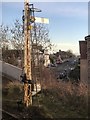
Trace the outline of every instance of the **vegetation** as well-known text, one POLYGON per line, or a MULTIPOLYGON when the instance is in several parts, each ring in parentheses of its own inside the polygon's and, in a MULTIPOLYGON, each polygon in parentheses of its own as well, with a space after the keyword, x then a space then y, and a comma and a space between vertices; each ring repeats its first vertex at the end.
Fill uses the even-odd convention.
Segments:
MULTIPOLYGON (((20 21, 16 19, 12 27, 6 26, 3 24, 4 25, 0 25, 0 42, 1 48, 7 49, 12 47, 14 49, 18 50, 22 50, 24 46, 24 39, 23 26, 20 21), (10 45, 11 43, 11 47, 10 45)), ((45 49, 50 49, 52 48, 52 44, 51 44, 49 36, 49 32, 48 28, 44 25, 40 24, 34 24, 36 25, 32 27, 31 34, 31 41, 32 45, 37 43, 37 44, 42 46, 44 50, 45 49)))
POLYGON ((50 63, 54 64, 56 59, 56 56, 52 54, 49 56, 50 62, 50 63))
MULTIPOLYGON (((42 89, 40 93, 33 97, 33 106, 27 109, 23 106, 23 84, 18 82, 10 82, 10 81, 6 84, 3 83, 3 90, 2 88, 3 96, 3 109, 9 112, 14 114, 20 118, 18 119, 27 118, 34 120, 37 120, 41 118, 47 118, 51 119, 60 118, 88 118, 88 85, 86 85, 80 82, 78 84, 74 84, 71 82, 63 82, 61 81, 57 82, 53 72, 43 67, 40 67, 41 73, 41 80, 42 89), (17 103, 20 102, 20 104, 17 103)), ((3 49, 3 60, 7 62, 17 66, 17 61, 15 60, 19 57, 23 57, 23 49, 24 45, 23 34, 23 30, 22 26, 18 20, 17 19, 11 29, 7 26, 1 25, 0 28, 0 44, 3 49), (13 52, 8 50, 9 45, 8 43, 12 44, 13 45, 12 47, 18 51, 13 51, 13 52)), ((49 32, 46 26, 40 25, 42 24, 37 24, 37 25, 33 27, 31 32, 32 40, 31 42, 33 47, 34 46, 36 45, 36 42, 40 48, 40 49, 43 53, 43 50, 48 49, 48 50, 52 48, 52 45, 49 38, 49 32)), ((51 63, 54 63, 60 54, 62 59, 66 59, 71 57, 75 55, 72 53, 73 52, 69 50, 65 52, 59 51, 63 54, 58 53, 51 55, 50 56, 51 63)), ((80 76, 80 70, 79 66, 76 66, 76 68, 70 72, 69 76, 72 82, 73 78, 76 82, 80 76)), ((3 78, 6 80, 7 82, 7 78, 3 78)), ((89 96, 90 98, 90 93, 89 96)))
POLYGON ((59 58, 60 56, 62 60, 66 60, 72 57, 75 57, 75 53, 74 55, 73 52, 70 50, 64 51, 58 50, 60 51, 53 54, 50 54, 50 61, 53 65, 58 59, 61 59, 59 58))
POLYGON ((71 70, 69 74, 69 78, 73 81, 78 82, 80 81, 80 66, 78 65, 73 69, 75 70, 71 70))
MULTIPOLYGON (((17 101, 22 99, 23 97, 23 86, 19 83, 18 85, 17 82, 12 84, 13 83, 9 83, 6 88, 4 86, 3 99, 3 108, 8 111, 12 113, 17 115, 20 119, 21 118, 25 117, 24 118, 28 117, 33 119, 32 120, 43 118, 43 119, 46 118, 52 119, 54 120, 56 118, 60 119, 61 118, 88 118, 88 86, 80 82, 78 85, 73 84, 70 82, 64 83, 66 82, 59 82, 55 81, 55 79, 52 72, 50 70, 44 69, 42 84, 42 90, 40 93, 33 97, 33 106, 29 108, 28 109, 24 108, 23 104, 20 105, 18 109, 17 101), (5 94, 5 89, 7 89, 7 94, 5 94)), ((89 96, 90 98, 90 95, 89 96)))

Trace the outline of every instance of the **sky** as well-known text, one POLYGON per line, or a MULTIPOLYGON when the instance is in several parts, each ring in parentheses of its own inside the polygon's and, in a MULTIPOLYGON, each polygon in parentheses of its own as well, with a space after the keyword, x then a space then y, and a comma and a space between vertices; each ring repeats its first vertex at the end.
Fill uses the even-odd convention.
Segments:
MULTIPOLYGON (((61 50, 65 50, 65 51, 69 49, 73 51, 73 53, 78 54, 79 54, 79 41, 84 39, 85 36, 88 35, 88 2, 32 2, 36 8, 38 8, 42 10, 43 11, 39 13, 35 13, 36 16, 40 17, 44 17, 49 19, 49 25, 46 26, 48 26, 50 39, 53 44, 55 44, 55 48, 54 46, 55 51, 61 50)), ((24 7, 24 3, 22 2, 2 2, 4 3, 0 3, 0 13, 2 16, 2 22, 7 25, 12 26, 15 19, 20 19, 18 20, 22 21, 22 11, 24 7), (2 10, 1 8, 2 5, 2 10)), ((0 24, 1 22, 1 17, 0 19, 0 24)))

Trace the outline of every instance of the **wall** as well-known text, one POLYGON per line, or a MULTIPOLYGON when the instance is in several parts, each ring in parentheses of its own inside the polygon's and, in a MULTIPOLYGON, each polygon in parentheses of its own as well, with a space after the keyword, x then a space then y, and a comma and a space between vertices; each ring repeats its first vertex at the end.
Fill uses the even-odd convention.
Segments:
POLYGON ((10 64, 0 61, 0 66, 2 66, 1 70, 0 68, 0 72, 1 72, 17 80, 20 80, 20 76, 22 72, 22 69, 19 68, 10 64))
POLYGON ((80 80, 83 82, 87 83, 88 79, 88 70, 87 63, 87 59, 81 59, 80 62, 80 80))
POLYGON ((79 41, 80 51, 80 58, 83 59, 87 59, 87 41, 79 41))

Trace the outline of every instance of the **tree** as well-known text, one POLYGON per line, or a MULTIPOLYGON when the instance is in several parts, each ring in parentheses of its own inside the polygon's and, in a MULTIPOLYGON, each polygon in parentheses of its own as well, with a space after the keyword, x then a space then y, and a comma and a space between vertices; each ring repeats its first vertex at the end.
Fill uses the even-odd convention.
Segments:
POLYGON ((69 76, 70 79, 75 82, 79 82, 80 78, 80 67, 81 66, 77 65, 74 70, 70 71, 69 76))
POLYGON ((23 30, 22 25, 19 21, 20 20, 16 20, 14 23, 13 27, 11 29, 11 40, 14 47, 14 49, 18 50, 22 50, 24 45, 23 35, 22 30, 23 30))
MULTIPOLYGON (((41 46, 42 49, 46 49, 50 50, 52 47, 53 46, 50 41, 49 35, 49 31, 47 27, 45 25, 41 24, 34 24, 32 27, 30 34, 31 36, 31 43, 32 45, 35 44, 33 45, 38 44, 36 45, 41 46)), ((11 29, 11 38, 12 44, 13 44, 15 49, 23 49, 24 43, 24 38, 23 40, 24 36, 23 31, 23 25, 18 21, 20 20, 16 20, 14 23, 13 27, 11 29)))
POLYGON ((47 27, 43 24, 35 24, 32 28, 31 32, 32 40, 32 44, 37 43, 37 45, 42 46, 42 49, 46 49, 50 50, 52 47, 53 46, 50 41, 49 35, 49 31, 47 27))
POLYGON ((54 54, 50 54, 49 58, 51 63, 54 64, 56 60, 56 56, 54 54))
POLYGON ((0 48, 2 48, 4 50, 8 48, 9 38, 9 27, 2 24, 1 26, 0 24, 0 48))
MULTIPOLYGON (((32 49, 34 45, 35 48, 36 47, 37 50, 36 51, 41 51, 42 53, 43 54, 45 50, 51 50, 52 46, 53 46, 50 41, 49 35, 49 31, 47 27, 45 26, 47 25, 41 24, 32 24, 33 26, 30 32, 31 40, 32 49)), ((2 26, 1 28, 2 34, 3 32, 2 36, 3 36, 5 40, 8 40, 7 38, 8 38, 7 36, 9 36, 9 39, 10 47, 12 44, 14 50, 15 49, 21 51, 22 57, 23 59, 23 55, 24 41, 23 26, 20 22, 19 20, 15 20, 15 21, 12 27, 11 28, 2 26)), ((1 42, 4 44, 4 41, 1 42)), ((35 58, 33 57, 32 57, 33 59, 35 58)), ((35 49, 34 51, 35 53, 35 49)), ((31 52, 33 53, 33 51, 31 52)))
POLYGON ((68 56, 71 57, 75 56, 72 51, 73 50, 68 50, 66 51, 68 56))

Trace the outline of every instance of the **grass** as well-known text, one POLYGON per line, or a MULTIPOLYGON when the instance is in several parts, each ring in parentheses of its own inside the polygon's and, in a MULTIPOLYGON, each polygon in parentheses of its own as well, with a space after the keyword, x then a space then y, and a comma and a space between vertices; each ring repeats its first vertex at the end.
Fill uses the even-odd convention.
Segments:
POLYGON ((19 109, 18 110, 17 101, 23 98, 23 86, 19 83, 11 83, 7 84, 7 86, 3 88, 3 109, 4 109, 10 112, 15 114, 20 117, 28 117, 32 118, 32 120, 36 119, 37 120, 40 118, 47 118, 51 119, 60 118, 87 118, 88 116, 88 89, 87 85, 83 84, 84 83, 79 83, 79 85, 72 84, 71 82, 66 82, 68 83, 62 82, 56 82, 54 78, 50 77, 51 78, 46 80, 48 81, 42 81, 42 85, 43 87, 41 93, 40 93, 33 97, 33 106, 27 109, 22 105, 21 104, 19 109))
MULTIPOLYGON (((52 92, 52 90, 48 89, 50 90, 45 91, 47 90, 43 91, 43 92, 41 96, 38 96, 39 101, 40 99, 39 103, 42 107, 43 106, 52 117, 53 118, 86 118, 88 117, 88 113, 86 103, 84 103, 83 102, 81 99, 83 97, 77 98, 79 97, 76 97, 72 99, 72 104, 71 101, 71 96, 67 96, 69 97, 65 100, 66 99, 62 97, 62 99, 59 95, 58 97, 57 94, 56 90, 52 92), (83 103, 83 104, 81 107, 82 102, 83 103)), ((84 98, 83 100, 85 100, 84 98)))

